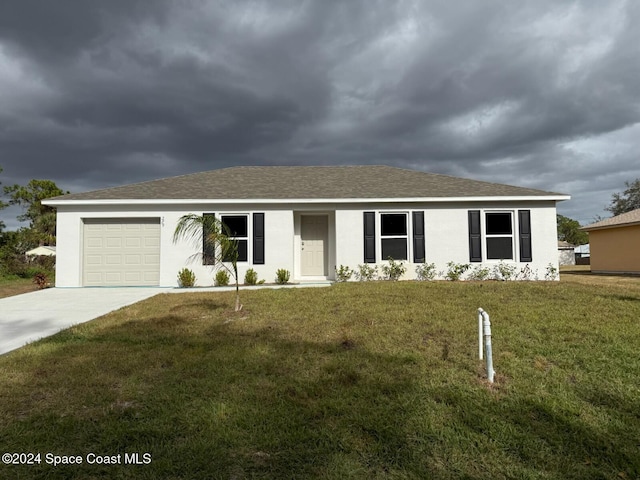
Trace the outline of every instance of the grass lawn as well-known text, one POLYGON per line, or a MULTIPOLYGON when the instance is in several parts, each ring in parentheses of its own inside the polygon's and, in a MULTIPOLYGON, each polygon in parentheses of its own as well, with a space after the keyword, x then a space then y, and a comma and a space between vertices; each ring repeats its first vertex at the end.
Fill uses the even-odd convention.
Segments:
POLYGON ((32 279, 28 279, 17 277, 5 277, 0 274, 0 298, 2 298, 25 293, 37 290, 37 286, 34 284, 32 279))
POLYGON ((640 279, 622 283, 583 283, 563 278, 562 282, 462 282, 341 284, 319 289, 260 290, 241 292, 245 308, 239 315, 232 312, 233 293, 163 294, 0 357, 0 443, 7 452, 41 452, 41 463, 29 466, 0 465, 0 478, 43 478, 242 479, 246 478, 541 479, 640 479, 640 279), (487 384, 483 365, 477 358, 477 307, 491 314, 496 384, 487 384), (152 454, 148 465, 89 465, 90 454, 113 456, 126 453, 152 454), (47 465, 45 453, 82 456, 82 465, 47 465))

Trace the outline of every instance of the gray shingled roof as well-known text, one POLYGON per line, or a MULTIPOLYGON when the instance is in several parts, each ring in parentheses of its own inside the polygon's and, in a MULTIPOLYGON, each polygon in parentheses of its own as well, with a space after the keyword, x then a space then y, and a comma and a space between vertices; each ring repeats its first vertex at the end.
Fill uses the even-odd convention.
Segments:
POLYGON ((482 197, 528 197, 563 196, 560 194, 532 189, 473 180, 384 166, 279 166, 257 167, 233 167, 127 185, 82 193, 71 194, 57 197, 52 200, 111 200, 212 199, 312 199, 401 198, 482 197))
POLYGON ((582 230, 586 231, 606 228, 610 228, 633 225, 634 224, 640 224, 640 208, 632 211, 616 216, 582 227, 582 230))

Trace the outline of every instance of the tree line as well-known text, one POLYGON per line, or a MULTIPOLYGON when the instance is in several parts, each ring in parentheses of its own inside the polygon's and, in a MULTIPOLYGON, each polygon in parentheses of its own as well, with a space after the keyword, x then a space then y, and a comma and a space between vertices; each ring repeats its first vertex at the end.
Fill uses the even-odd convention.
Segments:
MULTIPOLYGON (((6 231, 6 224, 0 220, 0 274, 9 275, 30 276, 37 269, 52 270, 54 259, 50 258, 35 259, 32 263, 25 258, 25 252, 41 245, 56 245, 56 212, 54 208, 42 205, 42 200, 68 193, 60 189, 53 181, 33 179, 25 185, 6 185, 2 187, 2 193, 6 200, 0 199, 0 210, 12 205, 16 205, 22 208, 22 213, 17 216, 17 220, 21 222, 28 222, 26 226, 21 227, 14 231, 6 231)), ((0 175, 3 170, 0 166, 0 175)))

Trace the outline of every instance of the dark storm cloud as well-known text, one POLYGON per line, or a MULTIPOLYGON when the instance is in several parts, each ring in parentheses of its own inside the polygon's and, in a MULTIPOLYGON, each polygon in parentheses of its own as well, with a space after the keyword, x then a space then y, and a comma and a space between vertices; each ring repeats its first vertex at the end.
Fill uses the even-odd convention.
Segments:
POLYGON ((569 193, 575 199, 559 205, 561 212, 588 223, 627 181, 640 176, 637 154, 640 141, 640 35, 635 27, 640 19, 638 2, 541 2, 349 1, 112 1, 83 0, 60 2, 21 1, 0 3, 0 162, 3 184, 24 183, 33 177, 53 179, 66 190, 79 191, 239 164, 387 164, 569 193))

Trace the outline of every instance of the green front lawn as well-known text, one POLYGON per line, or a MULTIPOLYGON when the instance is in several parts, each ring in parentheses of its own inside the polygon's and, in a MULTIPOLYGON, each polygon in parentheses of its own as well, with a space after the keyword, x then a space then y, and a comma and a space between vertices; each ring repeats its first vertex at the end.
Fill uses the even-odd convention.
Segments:
POLYGON ((640 283, 590 285, 563 281, 548 283, 464 282, 339 284, 329 288, 241 291, 244 310, 233 314, 233 293, 163 294, 0 357, 0 443, 7 452, 41 452, 41 463, 29 466, 0 466, 0 478, 141 478, 146 479, 343 478, 638 479, 640 469, 640 283), (491 314, 496 384, 487 384, 483 363, 477 359, 477 307, 491 314), (46 465, 46 454, 82 456, 83 465, 46 465), (121 465, 87 465, 88 454, 118 456, 121 465), (147 465, 124 465, 124 453, 152 454, 147 465))

